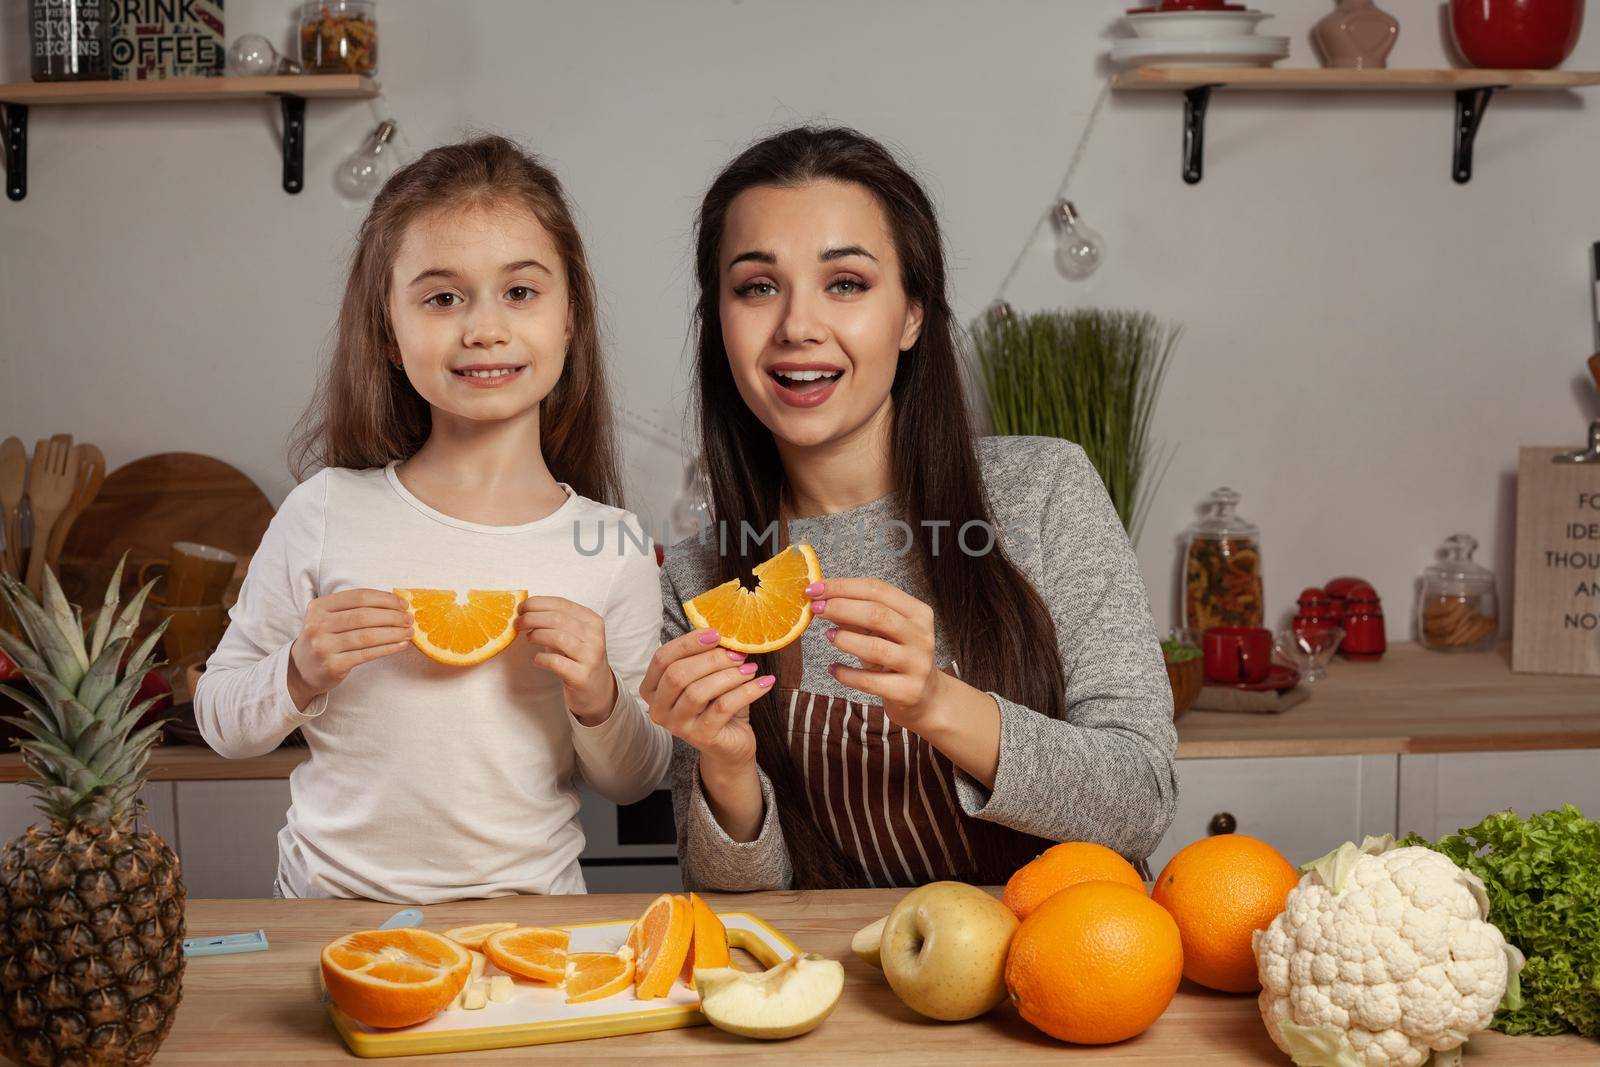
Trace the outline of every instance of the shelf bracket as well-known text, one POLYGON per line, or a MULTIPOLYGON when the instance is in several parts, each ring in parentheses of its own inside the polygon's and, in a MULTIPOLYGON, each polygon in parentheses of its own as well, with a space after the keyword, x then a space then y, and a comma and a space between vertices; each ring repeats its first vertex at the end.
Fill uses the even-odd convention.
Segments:
POLYGON ((1472 176, 1474 141, 1484 114, 1495 90, 1503 86, 1485 86, 1476 88, 1456 90, 1456 115, 1452 175, 1456 183, 1463 184, 1469 182, 1472 176))
POLYGON ((25 197, 27 189, 27 141, 28 105, 0 102, 0 134, 4 140, 4 156, 6 172, 6 190, 8 198, 13 201, 21 201, 25 197))
POLYGON ((1184 91, 1183 170, 1183 180, 1188 184, 1199 184, 1203 175, 1204 137, 1205 121, 1211 90, 1220 87, 1217 83, 1192 87, 1184 91))
POLYGON ((304 186, 305 98, 291 94, 281 94, 280 101, 284 124, 282 143, 282 156, 283 168, 282 183, 285 193, 298 194, 304 186))

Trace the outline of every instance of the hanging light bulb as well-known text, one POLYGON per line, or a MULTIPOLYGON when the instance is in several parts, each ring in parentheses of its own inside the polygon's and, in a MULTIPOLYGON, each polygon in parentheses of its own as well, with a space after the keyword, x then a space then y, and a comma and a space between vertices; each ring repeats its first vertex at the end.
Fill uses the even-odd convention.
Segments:
POLYGON ((394 120, 383 120, 369 135, 361 146, 341 163, 335 174, 335 184, 342 195, 354 200, 370 200, 377 194, 386 178, 393 153, 388 149, 397 129, 394 120))
POLYGON ((236 39, 230 47, 227 54, 228 69, 235 75, 246 77, 261 77, 282 74, 299 74, 304 72, 298 64, 282 56, 267 37, 257 34, 245 34, 236 39))
POLYGON ((1092 274, 1104 259, 1105 247, 1102 237, 1084 222, 1071 201, 1063 199, 1058 201, 1052 213, 1052 217, 1057 233, 1056 265, 1061 274, 1070 280, 1082 280, 1092 274))

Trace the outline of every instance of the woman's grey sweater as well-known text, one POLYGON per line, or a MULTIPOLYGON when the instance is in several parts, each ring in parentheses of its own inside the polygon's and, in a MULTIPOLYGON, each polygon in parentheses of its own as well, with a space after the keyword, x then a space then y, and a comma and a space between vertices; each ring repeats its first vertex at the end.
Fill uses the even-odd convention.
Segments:
MULTIPOLYGON (((992 437, 979 440, 978 452, 993 519, 1011 560, 1035 586, 1052 614, 1065 684, 1067 718, 1059 721, 993 692, 1001 713, 1000 759, 992 791, 958 770, 953 784, 965 813, 1050 840, 1101 842, 1131 859, 1143 859, 1157 846, 1173 817, 1177 795, 1172 697, 1137 561, 1100 478, 1078 445, 1045 437, 992 437)), ((758 838, 748 843, 734 842, 714 818, 701 791, 697 750, 675 738, 673 762, 673 795, 682 876, 688 888, 735 891, 789 888, 793 875, 769 780, 758 769, 765 810, 758 838)), ((826 577, 879 577, 925 602, 932 602, 906 545, 894 495, 840 513, 795 520, 788 527, 789 541, 807 541, 817 550, 826 577)), ((716 584, 717 534, 688 538, 671 548, 662 570, 665 642, 690 630, 681 604, 716 584)), ((841 685, 826 670, 831 662, 853 663, 824 638, 825 622, 813 624, 802 636, 804 690, 860 702, 865 694, 841 685)), ((937 529, 939 551, 982 551, 988 535, 977 527, 960 534, 947 526, 937 529)), ((936 663, 949 665, 950 649, 936 632, 936 663)))

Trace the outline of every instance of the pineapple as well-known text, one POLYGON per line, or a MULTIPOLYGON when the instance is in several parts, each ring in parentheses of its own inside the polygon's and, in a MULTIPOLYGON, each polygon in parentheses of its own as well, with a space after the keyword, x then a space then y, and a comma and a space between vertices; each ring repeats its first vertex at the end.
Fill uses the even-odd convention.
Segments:
POLYGON ((19 742, 42 821, 5 845, 0 860, 0 1053, 25 1064, 144 1064, 152 1058, 171 1028, 182 991, 185 892, 176 854, 157 834, 137 828, 148 749, 158 738, 160 723, 135 729, 150 700, 130 707, 164 625, 139 644, 120 668, 151 586, 145 586, 120 614, 116 611, 123 564, 119 562, 91 635, 84 631, 80 609, 67 603, 54 574, 46 569, 43 603, 14 579, 0 578, 6 598, 27 636, 24 641, 0 629, 0 648, 15 661, 40 697, 3 685, 0 692, 24 707, 26 718, 5 718, 29 736, 19 742))

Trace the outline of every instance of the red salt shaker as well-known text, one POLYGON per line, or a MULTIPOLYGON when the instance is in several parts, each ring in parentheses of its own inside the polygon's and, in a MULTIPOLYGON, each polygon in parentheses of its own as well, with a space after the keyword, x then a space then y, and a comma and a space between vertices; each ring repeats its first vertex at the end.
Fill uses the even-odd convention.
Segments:
POLYGON ((1329 627, 1342 625, 1341 615, 1335 608, 1332 599, 1321 588, 1309 587, 1302 591, 1297 601, 1298 612, 1291 621, 1291 628, 1297 635, 1308 629, 1325 629, 1329 627))
POLYGON ((1380 600, 1375 590, 1369 584, 1361 583, 1350 587, 1345 591, 1346 605, 1343 626, 1346 636, 1338 652, 1346 658, 1353 660, 1374 660, 1381 657, 1387 646, 1385 625, 1380 600))

